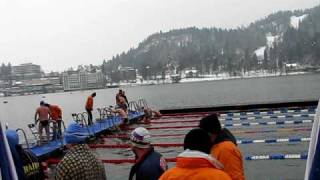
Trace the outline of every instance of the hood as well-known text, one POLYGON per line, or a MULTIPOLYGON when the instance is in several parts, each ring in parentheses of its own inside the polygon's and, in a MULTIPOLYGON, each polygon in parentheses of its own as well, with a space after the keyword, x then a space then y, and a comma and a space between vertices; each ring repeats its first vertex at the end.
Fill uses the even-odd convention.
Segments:
POLYGON ((7 130, 6 131, 6 135, 8 142, 10 146, 10 148, 12 148, 19 144, 19 138, 18 134, 15 130, 9 129, 7 130))
POLYGON ((219 162, 216 158, 212 157, 212 156, 202 152, 198 151, 190 150, 188 149, 186 150, 177 156, 177 167, 192 168, 211 167, 213 167, 217 169, 222 169, 224 168, 223 164, 219 162))
POLYGON ((236 139, 233 135, 228 129, 225 128, 224 127, 218 135, 216 139, 213 143, 213 145, 217 144, 224 141, 230 141, 236 145, 237 145, 237 143, 236 139))

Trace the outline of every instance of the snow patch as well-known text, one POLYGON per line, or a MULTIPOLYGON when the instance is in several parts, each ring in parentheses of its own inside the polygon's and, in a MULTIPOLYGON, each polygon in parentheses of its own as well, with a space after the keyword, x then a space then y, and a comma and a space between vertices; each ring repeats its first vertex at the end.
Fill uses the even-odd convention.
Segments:
POLYGON ((308 16, 309 15, 305 14, 301 16, 292 16, 290 19, 290 24, 293 28, 298 29, 299 27, 299 23, 302 21, 304 21, 302 20, 308 16))
POLYGON ((264 47, 261 47, 254 51, 254 52, 258 58, 258 59, 262 58, 263 60, 264 56, 264 52, 266 48, 266 46, 262 46, 264 47))
POLYGON ((270 35, 266 35, 267 42, 267 46, 269 47, 273 47, 274 43, 278 41, 279 37, 278 35, 274 36, 270 35))

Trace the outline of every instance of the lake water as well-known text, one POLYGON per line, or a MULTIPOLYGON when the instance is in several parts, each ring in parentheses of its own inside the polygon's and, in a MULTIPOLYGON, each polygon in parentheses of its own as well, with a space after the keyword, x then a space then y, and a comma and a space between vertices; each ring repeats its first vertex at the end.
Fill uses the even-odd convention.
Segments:
MULTIPOLYGON (((147 86, 129 87, 123 88, 126 92, 127 96, 129 100, 137 100, 141 98, 146 99, 149 105, 157 109, 164 109, 190 107, 205 106, 214 106, 240 104, 296 101, 305 100, 318 100, 320 97, 320 74, 314 74, 310 75, 303 75, 245 79, 241 79, 217 81, 188 83, 170 84, 147 86)), ((4 97, 0 98, 0 102, 1 113, 0 117, 3 122, 8 122, 9 126, 15 128, 19 127, 26 129, 26 123, 33 122, 35 110, 42 99, 51 104, 57 104, 63 108, 63 118, 67 123, 72 120, 71 113, 80 112, 84 111, 84 106, 86 99, 93 91, 91 91, 85 91, 69 92, 39 95, 8 97, 4 97), (9 102, 5 104, 1 102, 5 100, 9 102)), ((94 108, 103 107, 115 104, 115 95, 118 90, 117 88, 109 89, 96 90, 97 94, 94 104, 94 108)), ((98 116, 97 111, 94 115, 98 116)))
MULTIPOLYGON (((311 75, 305 75, 259 78, 228 80, 220 81, 202 82, 179 84, 170 84, 149 86, 131 87, 123 88, 130 100, 146 99, 149 105, 158 109, 163 109, 204 106, 215 106, 241 104, 246 104, 311 100, 318 100, 320 97, 320 74, 315 74, 311 75)), ((63 110, 63 116, 67 125, 71 120, 71 113, 84 111, 84 106, 86 99, 93 91, 80 91, 78 92, 71 92, 28 96, 8 97, 0 98, 1 102, 8 101, 6 104, 0 102, 1 110, 1 122, 8 122, 10 127, 27 129, 26 124, 34 121, 33 119, 35 110, 42 99, 51 104, 57 104, 61 106, 63 110)), ((303 179, 306 160, 274 160, 272 161, 244 161, 246 178, 250 180, 255 179, 271 180, 278 179, 294 180, 303 179)), ((278 153, 286 153, 290 154, 307 152, 308 142, 302 143, 264 144, 239 145, 243 155, 254 155, 278 153)), ((301 132, 287 132, 285 131, 281 133, 251 134, 236 134, 237 138, 251 138, 255 139, 278 138, 286 138, 292 136, 310 137, 310 131, 301 132)), ((115 95, 119 89, 104 89, 102 90, 96 90, 97 94, 94 104, 95 108, 102 107, 115 104, 115 95)), ((118 180, 127 179, 131 164, 126 164, 116 165, 106 164, 106 168, 108 179, 118 180)), ((132 158, 133 156, 130 150, 126 149, 118 150, 108 150, 101 149, 94 151, 100 159, 132 158)), ((259 130, 303 127, 301 128, 311 128, 311 123, 307 124, 260 127, 248 127, 247 130, 259 130)), ((183 150, 180 148, 156 148, 167 157, 174 157, 183 150)), ((174 142, 183 143, 183 137, 166 139, 156 138, 154 142, 174 142)), ((167 131, 163 130, 150 131, 155 134, 175 134, 176 130, 167 131)), ((115 139, 115 143, 126 143, 123 140, 115 139)), ((187 130, 179 130, 179 133, 186 134, 187 130)), ((232 128, 233 131, 244 130, 240 128, 232 128)), ((169 125, 187 125, 178 123, 169 125)), ((170 162, 170 166, 175 165, 170 162)), ((95 116, 98 116, 96 111, 95 116)))

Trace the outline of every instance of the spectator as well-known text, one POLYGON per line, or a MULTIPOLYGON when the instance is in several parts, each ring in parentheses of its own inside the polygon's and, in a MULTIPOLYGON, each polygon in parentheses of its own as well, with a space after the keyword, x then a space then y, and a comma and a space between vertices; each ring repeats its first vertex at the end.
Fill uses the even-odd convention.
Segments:
POLYGON ((217 158, 224 166, 224 171, 230 175, 233 180, 243 180, 245 179, 243 166, 243 162, 242 155, 240 150, 237 146, 236 140, 232 133, 228 129, 224 128, 222 129, 219 119, 217 114, 213 114, 203 118, 200 122, 199 127, 206 131, 211 137, 212 144, 211 151, 211 155, 217 158))
POLYGON ((131 133, 132 151, 134 152, 135 156, 136 163, 135 164, 131 169, 130 171, 129 180, 133 180, 135 176, 135 180, 158 180, 159 178, 163 173, 163 172, 167 170, 167 164, 165 160, 160 153, 156 152, 152 146, 151 147, 150 141, 151 137, 149 131, 142 127, 138 127, 131 133))
POLYGON ((177 160, 176 167, 170 169, 163 174, 160 178, 160 180, 231 180, 228 174, 221 170, 223 167, 223 165, 213 157, 209 155, 211 145, 210 138, 204 130, 200 129, 193 129, 185 136, 184 143, 184 147, 185 151, 178 155, 177 160))
POLYGON ((19 137, 16 131, 8 129, 7 131, 6 129, 6 134, 12 155, 13 159, 16 169, 18 177, 21 180, 42 180, 46 178, 44 173, 41 167, 40 163, 38 159, 31 151, 27 149, 23 149, 19 143, 19 137))
MULTIPOLYGON (((65 138, 69 150, 58 165, 55 172, 54 178, 57 180, 105 180, 106 176, 103 163, 99 162, 85 142, 85 136, 83 137, 78 134, 66 133, 65 138)), ((76 126, 78 124, 73 124, 76 126)), ((76 129, 77 127, 73 127, 76 129)))

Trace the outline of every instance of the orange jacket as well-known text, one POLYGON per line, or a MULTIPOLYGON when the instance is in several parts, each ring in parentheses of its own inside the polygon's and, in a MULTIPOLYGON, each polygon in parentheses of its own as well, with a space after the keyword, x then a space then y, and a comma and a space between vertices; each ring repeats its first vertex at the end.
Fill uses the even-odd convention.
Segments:
POLYGON ((243 160, 242 155, 239 148, 233 143, 230 141, 223 141, 213 146, 211 150, 211 155, 213 156, 224 165, 224 171, 229 174, 232 179, 233 180, 245 180, 243 165, 243 160))
POLYGON ((49 109, 50 109, 51 118, 54 120, 61 120, 62 116, 62 112, 60 107, 56 105, 50 105, 49 109))
POLYGON ((91 96, 90 95, 87 99, 86 105, 86 109, 93 110, 93 97, 91 96))
POLYGON ((209 156, 203 153, 196 151, 188 151, 190 152, 194 152, 199 153, 199 156, 190 155, 184 155, 188 150, 178 156, 177 159, 176 167, 173 168, 167 171, 161 176, 159 180, 231 180, 231 179, 228 174, 227 174, 214 165, 215 163, 211 161, 212 157, 210 159, 204 156, 209 156))

